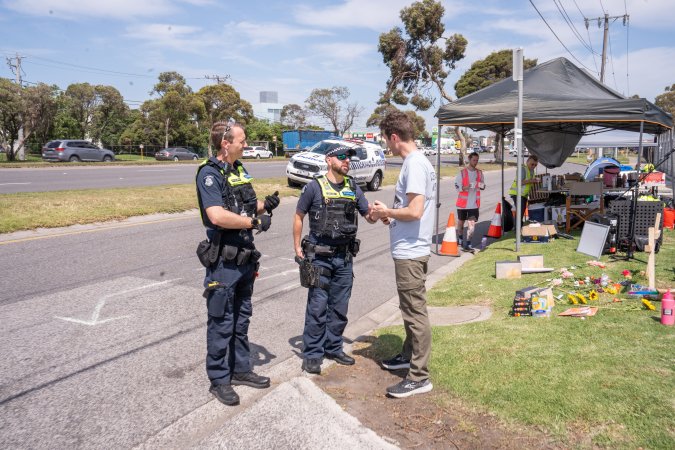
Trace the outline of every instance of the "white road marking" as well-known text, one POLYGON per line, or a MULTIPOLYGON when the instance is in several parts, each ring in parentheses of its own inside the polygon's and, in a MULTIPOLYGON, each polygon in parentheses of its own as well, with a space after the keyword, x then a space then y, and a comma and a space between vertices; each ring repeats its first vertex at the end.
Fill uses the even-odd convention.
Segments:
POLYGON ((10 182, 8 183, 0 183, 0 186, 9 185, 25 185, 32 184, 29 182, 10 182))
POLYGON ((101 298, 93 311, 91 319, 87 320, 67 317, 54 316, 55 318, 89 326, 93 326, 104 323, 129 317, 131 316, 128 315, 100 320, 99 321, 100 313, 107 299, 133 292, 170 283, 174 281, 180 280, 180 278, 177 279, 167 280, 122 291, 107 295, 101 298))
POLYGON ((275 278, 279 276, 285 276, 292 273, 298 273, 299 269, 300 268, 296 267, 295 268, 277 273, 274 274, 269 276, 261 277, 257 278, 257 281, 261 281, 270 279, 275 278))

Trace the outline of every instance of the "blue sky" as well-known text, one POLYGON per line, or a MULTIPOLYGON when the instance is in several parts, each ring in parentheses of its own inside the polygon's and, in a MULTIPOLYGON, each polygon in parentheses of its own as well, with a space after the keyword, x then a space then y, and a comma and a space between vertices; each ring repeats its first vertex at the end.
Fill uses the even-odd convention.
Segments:
MULTIPOLYGON (((348 86, 352 100, 365 108, 355 128, 361 128, 376 105, 378 95, 384 88, 389 73, 377 51, 378 35, 400 24, 399 11, 412 1, 392 0, 297 0, 275 1, 155 0, 0 0, 0 52, 5 58, 21 54, 24 81, 55 83, 63 89, 73 82, 114 85, 134 108, 147 98, 160 72, 174 70, 186 77, 194 91, 211 82, 203 77, 210 75, 230 75, 230 82, 247 101, 256 104, 262 90, 278 91, 279 103, 303 103, 313 88, 348 86)), ((588 48, 599 54, 602 47, 602 31, 594 20, 587 31, 582 18, 598 18, 606 12, 611 16, 631 15, 628 28, 619 19, 610 25, 610 54, 605 83, 625 95, 637 94, 651 100, 675 81, 675 31, 672 0, 533 0, 534 4, 573 56, 560 44, 529 1, 479 1, 443 1, 446 11, 444 18, 446 34, 461 33, 469 40, 467 54, 447 80, 449 90, 472 63, 499 49, 523 47, 525 56, 543 62, 562 55, 599 76, 600 56, 594 56, 588 48), (558 9, 561 4, 585 44, 581 43, 558 9)), ((15 78, 7 64, 0 64, 0 77, 15 78)), ((430 130, 438 103, 424 115, 430 130)))

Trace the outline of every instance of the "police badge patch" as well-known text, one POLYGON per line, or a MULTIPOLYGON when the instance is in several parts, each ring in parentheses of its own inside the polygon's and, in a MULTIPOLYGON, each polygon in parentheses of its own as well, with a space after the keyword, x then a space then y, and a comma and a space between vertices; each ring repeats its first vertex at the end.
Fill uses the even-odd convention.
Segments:
POLYGON ((214 179, 212 175, 209 175, 204 178, 204 185, 208 187, 212 186, 214 182, 214 179))

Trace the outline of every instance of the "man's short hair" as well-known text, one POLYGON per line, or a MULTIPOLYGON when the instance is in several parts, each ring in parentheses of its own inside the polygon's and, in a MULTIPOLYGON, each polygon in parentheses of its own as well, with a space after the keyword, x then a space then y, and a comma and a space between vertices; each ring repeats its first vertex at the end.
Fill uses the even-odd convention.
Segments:
POLYGON ((232 142, 233 137, 232 129, 236 127, 239 128, 244 129, 243 125, 235 122, 223 121, 218 121, 213 124, 211 128, 210 136, 212 147, 218 150, 221 148, 221 140, 227 140, 228 142, 232 142))
POLYGON ((409 142, 414 140, 414 127, 412 122, 408 115, 401 111, 392 111, 383 118, 380 124, 380 129, 389 139, 394 133, 404 142, 409 142))
POLYGON ((473 152, 469 154, 468 157, 470 159, 475 156, 478 157, 479 157, 479 154, 477 152, 473 152))
POLYGON ((538 162, 539 161, 537 156, 532 154, 530 154, 528 158, 528 160, 531 159, 536 162, 538 162))

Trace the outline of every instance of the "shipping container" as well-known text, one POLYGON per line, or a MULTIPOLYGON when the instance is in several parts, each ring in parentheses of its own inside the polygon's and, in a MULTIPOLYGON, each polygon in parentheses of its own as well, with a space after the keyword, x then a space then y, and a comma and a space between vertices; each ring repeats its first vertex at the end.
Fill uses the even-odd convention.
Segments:
POLYGON ((285 151, 290 152, 295 152, 303 150, 306 148, 310 147, 320 141, 335 137, 332 131, 305 130, 288 130, 283 132, 283 146, 285 151))

